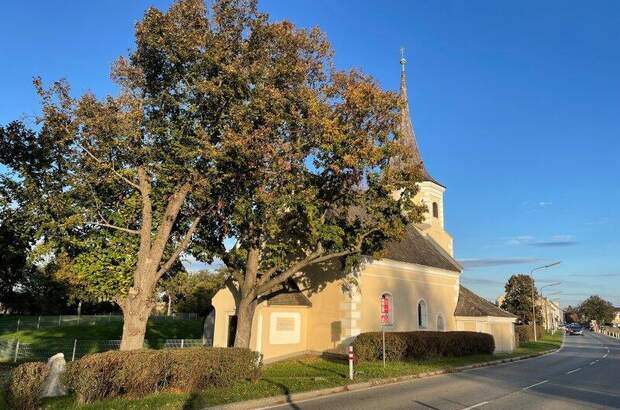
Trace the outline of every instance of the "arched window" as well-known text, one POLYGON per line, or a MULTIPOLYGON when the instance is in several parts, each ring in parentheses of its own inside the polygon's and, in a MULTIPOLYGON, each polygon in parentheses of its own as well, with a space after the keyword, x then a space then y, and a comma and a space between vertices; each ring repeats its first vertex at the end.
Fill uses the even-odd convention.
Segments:
POLYGON ((437 330, 440 331, 444 331, 444 320, 442 315, 440 313, 437 317, 437 330))
POLYGON ((437 202, 433 202, 432 207, 433 217, 438 218, 439 218, 439 209, 438 204, 437 202))
POLYGON ((422 329, 428 328, 427 327, 427 306, 425 301, 424 300, 420 300, 417 307, 418 313, 418 327, 422 329))
POLYGON ((381 325, 386 326, 391 326, 394 322, 394 312, 393 297, 391 293, 386 292, 381 295, 381 325))

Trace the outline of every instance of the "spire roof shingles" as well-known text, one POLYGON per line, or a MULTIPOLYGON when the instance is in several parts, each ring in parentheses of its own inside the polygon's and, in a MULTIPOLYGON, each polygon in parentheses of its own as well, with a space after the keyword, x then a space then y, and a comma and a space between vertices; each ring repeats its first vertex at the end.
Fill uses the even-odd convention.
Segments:
POLYGON ((441 186, 441 184, 433 178, 427 170, 422 159, 418 146, 414 127, 411 119, 407 93, 407 86, 405 68, 406 61, 403 55, 400 60, 401 68, 400 93, 401 103, 402 104, 400 116, 400 137, 411 152, 411 160, 415 166, 420 165, 421 167, 423 181, 429 181, 441 186))

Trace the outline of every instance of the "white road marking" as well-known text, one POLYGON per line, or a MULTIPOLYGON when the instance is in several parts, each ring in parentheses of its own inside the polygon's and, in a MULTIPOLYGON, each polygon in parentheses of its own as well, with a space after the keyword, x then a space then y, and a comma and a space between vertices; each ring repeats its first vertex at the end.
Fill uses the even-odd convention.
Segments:
POLYGON ((590 362, 589 365, 593 365, 597 363, 598 360, 597 360, 590 362))
POLYGON ((464 410, 468 410, 480 407, 489 403, 488 401, 485 401, 480 403, 461 409, 464 410))
POLYGON ((526 390, 534 387, 548 382, 548 380, 544 380, 544 381, 539 382, 532 385, 528 386, 522 389, 525 390, 526 390))
POLYGON ((608 355, 608 353, 607 353, 601 357, 603 358, 603 359, 607 357, 608 355))
POLYGON ((583 368, 576 368, 578 369, 574 369, 566 373, 567 375, 581 370, 583 368))

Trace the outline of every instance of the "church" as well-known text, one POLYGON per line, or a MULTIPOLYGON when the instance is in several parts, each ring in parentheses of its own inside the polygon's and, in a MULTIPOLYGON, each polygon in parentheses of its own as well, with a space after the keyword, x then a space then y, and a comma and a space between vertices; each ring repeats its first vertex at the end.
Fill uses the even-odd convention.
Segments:
MULTIPOLYGON (((422 160, 409 110, 405 66, 406 60, 401 58, 400 97, 403 101, 400 122, 401 130, 415 163, 423 165, 423 180, 415 200, 427 205, 428 211, 423 222, 408 227, 403 239, 386 244, 384 257, 378 261, 367 257, 356 272, 354 284, 342 273, 337 264, 313 268, 304 280, 292 280, 282 291, 259 303, 254 316, 250 347, 263 355, 264 361, 268 362, 306 353, 343 352, 356 336, 364 332, 385 331, 446 331, 457 330, 483 332, 493 335, 497 352, 512 351, 516 346, 514 327, 516 317, 480 297, 460 284, 461 266, 453 257, 453 239, 444 227, 444 186, 430 175, 422 160)), ((236 327, 236 302, 231 292, 224 287, 212 299, 213 310, 205 325, 209 344, 222 347, 232 346, 236 327)))

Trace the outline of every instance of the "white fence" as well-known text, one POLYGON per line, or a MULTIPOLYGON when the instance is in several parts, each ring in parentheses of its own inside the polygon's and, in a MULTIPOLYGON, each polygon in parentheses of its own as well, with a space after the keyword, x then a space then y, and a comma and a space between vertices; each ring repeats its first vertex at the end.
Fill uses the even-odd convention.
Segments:
MULTIPOLYGON (((69 339, 48 339, 43 342, 33 343, 22 343, 18 340, 0 340, 0 362, 46 361, 50 357, 58 353, 63 353, 67 361, 71 361, 79 358, 85 355, 100 352, 119 349, 120 345, 120 340, 91 340, 69 339)), ((162 339, 160 340, 145 340, 144 347, 157 349, 164 348, 185 348, 196 347, 205 345, 204 339, 162 339)))
MULTIPOLYGON (((83 325, 92 325, 109 322, 122 322, 123 318, 120 314, 114 314, 111 313, 103 315, 63 315, 51 316, 47 315, 35 316, 11 316, 13 315, 0 316, 0 333, 9 333, 24 330, 30 330, 68 326, 83 325)), ((177 313, 170 316, 152 315, 149 320, 163 321, 172 320, 195 320, 199 318, 197 313, 177 313)))
POLYGON ((620 339, 620 328, 614 328, 604 327, 599 330, 599 333, 615 338, 620 339))

